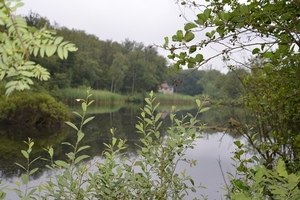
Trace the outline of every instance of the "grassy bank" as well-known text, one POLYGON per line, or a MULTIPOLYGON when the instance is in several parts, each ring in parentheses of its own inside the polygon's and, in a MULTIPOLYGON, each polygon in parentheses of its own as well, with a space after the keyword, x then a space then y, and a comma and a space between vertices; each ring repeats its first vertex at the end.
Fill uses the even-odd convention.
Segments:
MULTIPOLYGON (((92 99, 95 100, 95 104, 103 105, 120 104, 124 103, 127 97, 119 94, 112 93, 107 91, 95 90, 93 90, 92 93, 93 94, 92 99)), ((70 88, 65 88, 67 89, 62 89, 62 97, 63 101, 68 103, 69 104, 77 104, 79 103, 75 100, 78 99, 84 99, 86 95, 86 90, 82 89, 70 88)))
POLYGON ((175 94, 167 94, 159 93, 155 93, 155 95, 156 101, 161 103, 162 104, 174 105, 185 104, 195 104, 195 98, 191 96, 187 95, 179 94, 173 93, 175 94))
MULTIPOLYGON (((139 93, 131 95, 124 95, 108 92, 110 91, 93 90, 92 93, 93 94, 92 99, 94 99, 96 104, 103 105, 111 105, 122 104, 126 102, 133 102, 140 103, 144 102, 144 98, 149 95, 147 94, 149 93, 139 93)), ((174 105, 185 104, 194 104, 195 102, 195 98, 191 96, 180 94, 169 94, 155 93, 156 101, 161 103, 162 104, 174 105)), ((66 88, 68 89, 62 89, 62 97, 63 101, 69 104, 77 104, 79 103, 75 100, 77 99, 81 99, 85 97, 86 90, 82 89, 66 88)))

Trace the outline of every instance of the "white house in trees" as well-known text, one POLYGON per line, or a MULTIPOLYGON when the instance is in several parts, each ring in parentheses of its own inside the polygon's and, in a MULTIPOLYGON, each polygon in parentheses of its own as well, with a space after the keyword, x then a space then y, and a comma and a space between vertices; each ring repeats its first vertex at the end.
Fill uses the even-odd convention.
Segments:
POLYGON ((174 87, 173 86, 169 86, 167 83, 163 83, 159 86, 158 91, 159 92, 166 94, 173 94, 174 92, 174 87))

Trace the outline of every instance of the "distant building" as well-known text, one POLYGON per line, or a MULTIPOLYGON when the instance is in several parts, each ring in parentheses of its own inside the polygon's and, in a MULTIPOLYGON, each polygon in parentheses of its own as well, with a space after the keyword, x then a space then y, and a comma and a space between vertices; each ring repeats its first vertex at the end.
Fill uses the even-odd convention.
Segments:
POLYGON ((173 94, 174 92, 174 87, 173 86, 169 86, 167 83, 163 83, 159 86, 158 91, 159 92, 166 94, 173 94))

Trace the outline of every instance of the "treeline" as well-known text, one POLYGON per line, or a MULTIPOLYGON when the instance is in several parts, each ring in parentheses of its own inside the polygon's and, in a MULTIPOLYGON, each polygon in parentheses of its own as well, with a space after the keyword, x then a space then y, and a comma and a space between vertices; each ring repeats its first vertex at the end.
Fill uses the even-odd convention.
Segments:
POLYGON ((220 100, 221 99, 227 100, 232 99, 238 100, 245 93, 245 89, 243 85, 243 80, 246 76, 251 74, 245 69, 240 69, 231 70, 226 74, 220 72, 220 71, 212 69, 208 70, 197 70, 193 69, 189 70, 182 70, 177 74, 173 74, 168 77, 168 84, 173 84, 175 92, 194 96, 200 94, 205 94, 210 96, 211 98, 220 100))
POLYGON ((51 79, 46 82, 40 82, 34 85, 40 90, 43 89, 49 92, 55 97, 61 96, 61 89, 66 88, 91 87, 94 89, 110 91, 115 93, 130 94, 153 91, 157 91, 160 84, 164 82, 174 86, 175 92, 193 96, 201 94, 206 94, 215 99, 238 99, 243 93, 243 86, 237 75, 247 74, 247 71, 240 69, 224 74, 217 70, 185 70, 178 73, 180 74, 167 74, 167 62, 165 58, 159 54, 155 47, 149 46, 127 39, 121 43, 116 42, 109 40, 104 41, 99 39, 96 35, 88 34, 82 30, 71 29, 55 24, 51 24, 48 19, 35 13, 31 13, 27 16, 24 16, 29 26, 35 27, 39 29, 45 26, 56 31, 58 36, 63 36, 65 40, 74 43, 78 48, 78 52, 70 53, 67 60, 60 60, 57 55, 42 58, 39 56, 30 58, 34 61, 40 64, 48 69, 51 75, 51 79))
POLYGON ((29 26, 40 28, 45 26, 56 31, 58 36, 63 36, 65 40, 74 43, 78 48, 78 52, 70 53, 67 60, 61 60, 55 55, 47 58, 33 57, 30 59, 36 62, 47 68, 51 74, 51 79, 48 81, 38 85, 44 89, 53 93, 62 88, 76 88, 82 86, 88 86, 94 89, 105 90, 113 92, 118 92, 128 94, 152 90, 157 91, 158 85, 167 79, 167 72, 166 59, 158 54, 157 49, 150 46, 146 46, 142 43, 135 42, 127 39, 121 43, 115 42, 109 40, 103 41, 94 35, 88 34, 82 30, 70 29, 54 24, 50 24, 48 19, 31 12, 28 16, 24 16, 29 26))

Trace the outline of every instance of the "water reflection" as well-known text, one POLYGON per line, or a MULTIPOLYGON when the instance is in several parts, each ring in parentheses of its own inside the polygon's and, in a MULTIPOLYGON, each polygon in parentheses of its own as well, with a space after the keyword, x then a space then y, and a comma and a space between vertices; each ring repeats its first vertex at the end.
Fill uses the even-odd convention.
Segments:
MULTIPOLYGON (((18 162, 24 164, 25 160, 20 153, 21 149, 26 149, 26 145, 22 142, 29 137, 34 138, 35 144, 32 154, 32 159, 38 156, 47 157, 47 153, 42 148, 52 144, 55 150, 54 159, 66 160, 65 152, 72 151, 67 145, 61 145, 61 142, 66 141, 72 143, 76 143, 76 133, 71 129, 67 127, 48 129, 37 129, 33 130, 22 127, 13 128, 11 127, 0 127, 0 140, 1 144, 0 151, 0 170, 1 180, 10 182, 10 184, 21 175, 22 171, 13 162, 18 162)), ((178 170, 182 171, 184 168, 188 168, 187 173, 191 175, 197 183, 201 182, 208 189, 202 189, 199 193, 208 195, 210 199, 220 199, 225 192, 219 189, 225 185, 218 160, 220 159, 222 168, 225 173, 228 171, 232 172, 231 156, 230 152, 234 151, 232 143, 234 139, 239 136, 232 134, 225 134, 221 132, 211 131, 204 131, 202 139, 198 140, 195 149, 188 151, 187 158, 197 160, 198 165, 192 168, 184 163, 180 164, 178 170)), ((111 136, 109 131, 112 126, 117 129, 115 136, 119 138, 127 139, 127 157, 136 157, 138 148, 136 144, 141 135, 135 132, 135 126, 140 110, 133 106, 121 108, 116 112, 92 114, 96 117, 83 130, 86 136, 80 145, 88 145, 92 147, 82 153, 89 155, 91 159, 100 159, 105 148, 102 142, 110 142, 111 136)), ((232 117, 232 111, 236 116, 239 110, 230 108, 226 114, 222 116, 221 115, 225 110, 220 111, 216 108, 208 112, 202 114, 201 120, 210 124, 219 125, 225 124, 228 118, 232 117)), ((44 166, 46 161, 35 162, 33 167, 39 167, 40 169, 32 178, 31 184, 36 185, 43 181, 50 172, 44 166)), ((163 108, 165 125, 161 127, 164 133, 169 123, 168 112, 168 108, 163 108)), ((179 116, 188 112, 193 113, 197 111, 191 109, 188 111, 182 111, 178 113, 179 116)), ((9 194, 7 199, 14 199, 14 194, 9 194)), ((195 195, 191 194, 191 196, 200 197, 195 195)))

